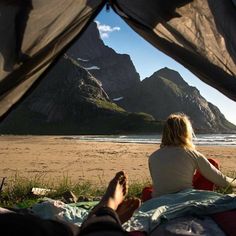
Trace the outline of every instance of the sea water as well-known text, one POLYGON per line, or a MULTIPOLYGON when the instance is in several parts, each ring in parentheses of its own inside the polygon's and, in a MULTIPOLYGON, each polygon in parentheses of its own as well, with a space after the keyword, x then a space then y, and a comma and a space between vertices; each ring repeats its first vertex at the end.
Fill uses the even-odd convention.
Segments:
MULTIPOLYGON (((69 138, 83 140, 89 141, 110 142, 134 143, 143 143, 156 144, 160 144, 161 140, 161 135, 157 135, 151 134, 153 135, 88 135, 80 136, 66 137, 69 138)), ((199 145, 204 145, 209 146, 207 145, 213 146, 211 145, 218 146, 236 146, 236 134, 198 134, 194 139, 194 144, 199 145)))

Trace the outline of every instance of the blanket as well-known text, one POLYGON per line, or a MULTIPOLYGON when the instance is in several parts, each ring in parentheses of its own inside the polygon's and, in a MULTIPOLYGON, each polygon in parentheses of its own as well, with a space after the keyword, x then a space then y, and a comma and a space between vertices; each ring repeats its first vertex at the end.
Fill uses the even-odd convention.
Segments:
POLYGON ((32 213, 44 219, 64 220, 64 221, 68 222, 81 226, 82 223, 88 215, 90 209, 91 209, 98 203, 97 201, 89 202, 81 202, 73 204, 66 204, 61 201, 48 198, 46 198, 40 203, 38 203, 32 206, 31 209, 32 213))
MULTIPOLYGON (((236 209, 236 195, 225 195, 210 191, 188 189, 177 193, 165 195, 157 198, 154 198, 143 203, 141 207, 137 210, 129 221, 123 224, 123 228, 128 231, 140 231, 151 232, 163 223, 169 222, 174 219, 185 216, 192 216, 194 217, 205 216, 220 212, 224 212, 229 210, 236 209)), ((66 204, 60 201, 56 201, 51 199, 45 199, 44 202, 37 204, 32 207, 33 213, 45 219, 58 219, 73 223, 80 226, 89 213, 90 209, 98 202, 85 202, 73 204, 66 204)))
POLYGON ((143 203, 143 205, 138 209, 130 220, 122 226, 128 231, 136 230, 150 232, 156 228, 159 225, 172 219, 188 215, 194 215, 199 216, 208 215, 219 212, 223 212, 229 210, 236 209, 236 199, 235 195, 225 195, 218 193, 210 191, 198 190, 192 189, 189 189, 173 194, 164 195, 160 197, 149 200, 143 203))

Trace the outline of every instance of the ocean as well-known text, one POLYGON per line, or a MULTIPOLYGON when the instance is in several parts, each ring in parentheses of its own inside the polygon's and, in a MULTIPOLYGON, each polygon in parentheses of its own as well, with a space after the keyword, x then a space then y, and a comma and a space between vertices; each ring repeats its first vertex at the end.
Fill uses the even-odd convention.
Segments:
MULTIPOLYGON (((76 139, 89 141, 110 142, 133 143, 140 143, 159 144, 161 141, 161 135, 86 135, 82 136, 77 136, 63 137, 67 139, 69 139, 67 138, 76 139)), ((195 136, 197 137, 193 139, 195 145, 216 146, 236 146, 236 134, 200 134, 195 136)))

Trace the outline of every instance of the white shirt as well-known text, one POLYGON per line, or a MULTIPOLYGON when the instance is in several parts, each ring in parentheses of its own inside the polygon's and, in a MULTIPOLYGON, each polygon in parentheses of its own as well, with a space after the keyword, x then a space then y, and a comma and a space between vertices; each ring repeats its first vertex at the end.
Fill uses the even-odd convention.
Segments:
POLYGON ((223 174, 217 169, 200 153, 195 150, 187 150, 181 147, 171 146, 161 148, 153 153, 149 158, 149 168, 153 184, 153 197, 157 197, 165 194, 177 192, 188 188, 192 188, 192 180, 196 169, 198 169, 204 177, 212 182, 218 186, 222 187, 226 187, 230 184, 235 187, 236 185, 232 178, 227 177, 223 174))

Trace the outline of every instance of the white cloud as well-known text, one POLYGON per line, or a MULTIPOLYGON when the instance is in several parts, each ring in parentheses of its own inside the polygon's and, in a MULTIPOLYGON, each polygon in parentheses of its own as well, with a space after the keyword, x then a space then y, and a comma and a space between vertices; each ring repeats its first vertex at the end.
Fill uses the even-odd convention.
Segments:
POLYGON ((101 33, 99 30, 101 38, 108 38, 109 36, 109 34, 107 33, 101 33))
POLYGON ((120 31, 120 27, 116 26, 115 27, 111 27, 110 25, 101 24, 99 21, 95 21, 97 25, 97 27, 99 31, 101 38, 108 38, 110 33, 111 33, 115 31, 120 31))

